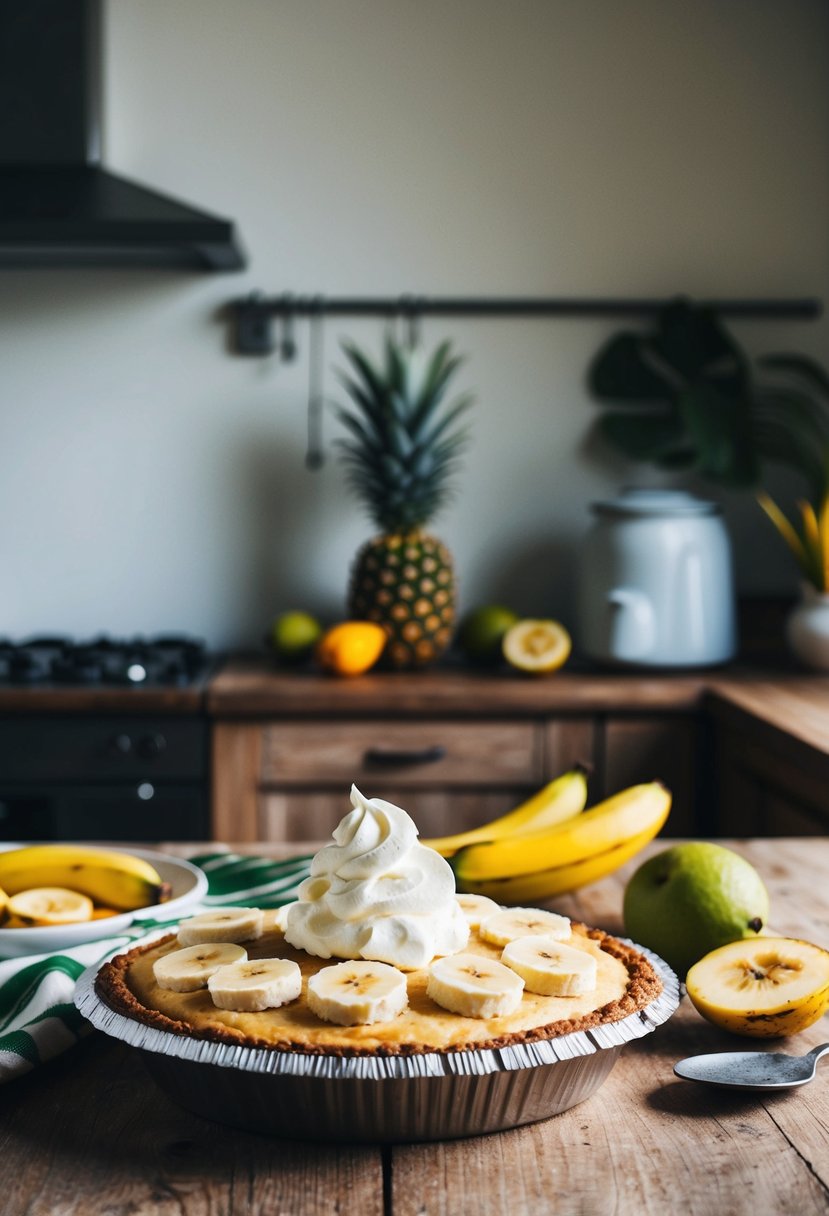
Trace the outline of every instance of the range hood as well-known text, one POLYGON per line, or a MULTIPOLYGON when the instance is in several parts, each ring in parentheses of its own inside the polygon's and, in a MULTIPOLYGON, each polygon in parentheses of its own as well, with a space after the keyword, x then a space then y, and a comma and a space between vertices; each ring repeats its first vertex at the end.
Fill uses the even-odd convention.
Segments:
POLYGON ((101 0, 0 0, 0 267, 53 266, 163 267, 215 271, 239 270, 246 265, 231 222, 107 171, 100 163, 101 42, 101 0))

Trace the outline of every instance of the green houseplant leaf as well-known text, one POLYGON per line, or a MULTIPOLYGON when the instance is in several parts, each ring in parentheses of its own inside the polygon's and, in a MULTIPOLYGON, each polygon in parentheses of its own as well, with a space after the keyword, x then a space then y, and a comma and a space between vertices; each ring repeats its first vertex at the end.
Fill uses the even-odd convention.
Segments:
POLYGON ((589 387, 605 410, 599 428, 612 445, 629 458, 652 462, 664 468, 689 468, 720 484, 735 487, 752 486, 760 475, 752 428, 751 379, 748 360, 712 310, 680 298, 661 309, 651 330, 641 334, 626 331, 610 339, 596 355, 588 374, 589 387))

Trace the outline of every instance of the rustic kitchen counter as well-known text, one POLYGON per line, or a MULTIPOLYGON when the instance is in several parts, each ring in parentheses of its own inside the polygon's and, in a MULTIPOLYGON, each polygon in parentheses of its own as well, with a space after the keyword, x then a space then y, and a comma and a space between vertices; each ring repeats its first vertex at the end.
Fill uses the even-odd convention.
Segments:
MULTIPOLYGON (((515 1131, 462 1141, 381 1148, 289 1143, 226 1128, 179 1110, 146 1076, 138 1053, 96 1033, 55 1062, 5 1088, 0 1119, 0 1153, 4 1216, 173 1215, 284 1213, 299 1216, 341 1213, 365 1216, 537 1216, 664 1216, 669 1213, 771 1216, 829 1212, 829 1082, 825 1070, 811 1085, 776 1096, 731 1094, 677 1080, 671 1071, 676 1060, 692 1053, 763 1046, 759 1042, 731 1037, 704 1022, 685 999, 667 1026, 626 1047, 607 1081, 587 1102, 550 1120, 515 1131)), ((829 943, 829 839, 730 842, 759 868, 771 891, 774 932, 829 943)), ((557 902, 559 910, 619 933, 623 883, 640 858, 610 878, 557 902)), ((793 1039, 764 1045, 800 1055, 827 1038, 827 1019, 793 1039)), ((162 846, 185 855, 204 846, 162 846)), ((267 852, 284 856, 291 850, 272 845, 267 852)), ((266 851, 263 846, 245 845, 245 851, 266 851)))
POLYGON ((212 828, 215 839, 278 840, 325 835, 338 820, 343 790, 353 781, 407 807, 426 835, 443 835, 498 815, 577 762, 590 770, 590 799, 596 802, 628 785, 659 778, 674 791, 674 804, 667 832, 672 835, 810 835, 829 830, 829 677, 804 673, 785 660, 684 673, 608 672, 573 665, 549 677, 532 678, 503 671, 485 673, 450 665, 411 673, 370 672, 353 679, 338 679, 310 669, 292 673, 263 655, 230 659, 212 680, 206 697, 212 737, 212 828))
POLYGON ((491 674, 453 668, 408 673, 370 672, 355 679, 338 679, 312 671, 293 672, 278 668, 265 657, 230 659, 211 680, 206 693, 207 711, 214 717, 319 716, 333 713, 370 714, 388 712, 391 706, 395 715, 483 716, 498 713, 530 716, 560 712, 579 713, 661 710, 679 712, 714 703, 756 720, 829 756, 829 677, 785 667, 773 669, 736 665, 727 668, 683 673, 614 672, 566 669, 548 677, 524 677, 505 673, 491 674))

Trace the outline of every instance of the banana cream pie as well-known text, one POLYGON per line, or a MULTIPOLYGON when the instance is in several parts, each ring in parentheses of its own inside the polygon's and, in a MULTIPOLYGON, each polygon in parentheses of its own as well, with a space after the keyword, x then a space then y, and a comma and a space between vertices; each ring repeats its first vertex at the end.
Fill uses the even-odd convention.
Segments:
POLYGON ((337 1055, 402 1054, 498 1047, 553 1037, 622 1019, 657 998, 662 983, 648 960, 625 942, 541 908, 504 908, 481 896, 456 896, 451 868, 439 854, 419 843, 416 827, 403 809, 378 799, 368 800, 352 788, 352 809, 334 832, 334 842, 318 852, 295 903, 279 909, 221 908, 189 919, 164 938, 119 955, 101 969, 95 987, 107 1005, 133 1019, 177 1034, 251 1047, 337 1055))

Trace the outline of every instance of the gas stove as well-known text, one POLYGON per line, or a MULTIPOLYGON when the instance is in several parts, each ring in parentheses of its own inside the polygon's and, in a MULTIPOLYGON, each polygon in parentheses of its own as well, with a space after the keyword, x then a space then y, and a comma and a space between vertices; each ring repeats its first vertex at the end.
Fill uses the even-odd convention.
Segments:
POLYGON ((163 634, 150 637, 114 638, 104 635, 81 641, 62 636, 37 636, 19 641, 0 638, 0 686, 34 687, 48 685, 95 687, 186 687, 205 677, 211 663, 205 645, 201 640, 178 634, 163 634))
POLYGON ((76 840, 131 841, 197 840, 209 837, 208 729, 203 695, 215 661, 201 640, 178 634, 117 638, 103 635, 85 639, 40 635, 17 641, 0 638, 0 840, 76 840))

